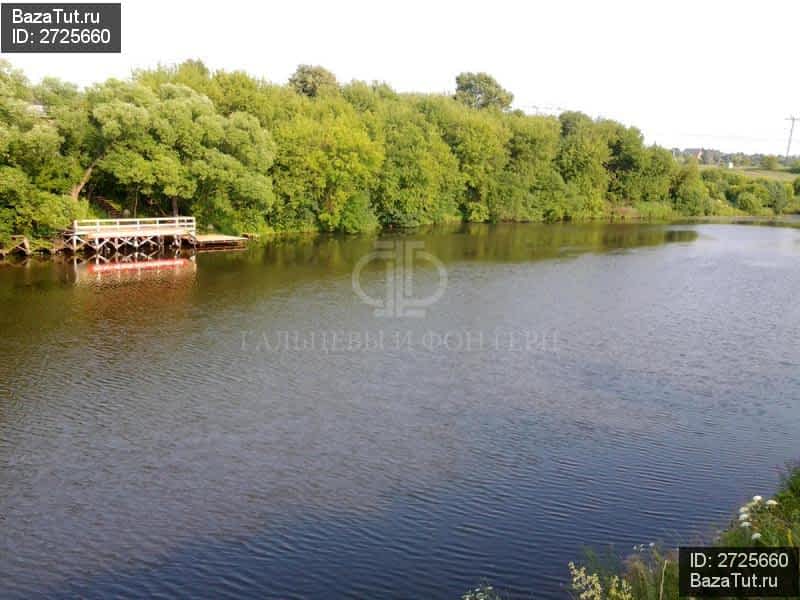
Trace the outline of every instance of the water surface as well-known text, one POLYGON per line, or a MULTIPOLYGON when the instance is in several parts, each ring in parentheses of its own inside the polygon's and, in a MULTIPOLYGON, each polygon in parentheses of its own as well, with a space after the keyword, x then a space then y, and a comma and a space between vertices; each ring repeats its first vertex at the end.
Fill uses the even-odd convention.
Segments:
MULTIPOLYGON (((791 228, 721 225, 478 226, 383 236, 382 241, 418 241, 445 266, 448 284, 442 298, 421 317, 380 318, 353 293, 352 268, 374 248, 375 237, 322 237, 280 241, 244 253, 203 254, 187 267, 130 275, 96 275, 83 266, 50 262, 0 266, 0 595, 13 598, 195 595, 201 597, 456 597, 485 578, 513 597, 564 598, 568 561, 581 558, 582 547, 614 544, 619 551, 654 540, 670 544, 707 538, 747 496, 774 490, 781 464, 796 457, 800 432, 800 232, 791 228)), ((380 297, 386 280, 384 265, 370 263, 360 278, 366 292, 380 297)), ((417 295, 429 293, 438 282, 436 269, 419 262, 414 272, 417 295)))

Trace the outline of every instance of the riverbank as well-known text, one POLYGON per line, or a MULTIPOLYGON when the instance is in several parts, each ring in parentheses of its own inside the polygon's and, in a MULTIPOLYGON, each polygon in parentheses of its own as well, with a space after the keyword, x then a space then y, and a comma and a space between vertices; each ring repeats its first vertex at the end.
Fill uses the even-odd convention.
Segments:
MULTIPOLYGON (((570 582, 569 589, 574 598, 590 600, 678 600, 678 549, 665 550, 655 543, 635 545, 632 554, 619 564, 610 566, 604 561, 600 561, 594 553, 587 553, 589 559, 583 564, 569 563, 570 582)), ((762 496, 755 496, 738 509, 728 525, 714 541, 713 546, 744 547, 800 547, 800 462, 786 470, 774 497, 766 499, 762 496)), ((503 600, 504 596, 491 585, 483 584, 462 595, 462 600, 503 600)), ((619 562, 612 557, 610 563, 619 562)))
MULTIPOLYGON (((572 561, 569 565, 572 580, 571 591, 577 598, 591 598, 597 600, 626 600, 675 599, 679 598, 677 550, 665 551, 656 544, 636 546, 633 552, 617 570, 591 565, 576 566, 572 561)), ((740 507, 737 513, 733 515, 728 526, 714 541, 714 545, 733 547, 773 547, 800 546, 800 464, 796 464, 787 470, 774 497, 767 499, 757 495, 740 507)))
MULTIPOLYGON (((590 553, 585 565, 570 562, 568 566, 571 579, 569 588, 572 596, 584 600, 675 600, 679 598, 677 549, 665 550, 655 543, 635 545, 634 552, 618 565, 609 565, 590 553)), ((787 470, 774 497, 766 499, 758 494, 739 508, 726 529, 720 532, 712 545, 732 547, 800 547, 800 462, 787 470)), ((502 600, 505 596, 489 584, 483 584, 462 595, 462 600, 502 600)))

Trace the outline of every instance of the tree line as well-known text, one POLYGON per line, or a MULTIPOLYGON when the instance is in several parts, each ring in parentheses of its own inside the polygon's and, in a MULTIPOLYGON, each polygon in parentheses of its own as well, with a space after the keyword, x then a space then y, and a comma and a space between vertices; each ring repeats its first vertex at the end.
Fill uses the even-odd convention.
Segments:
POLYGON ((135 71, 128 80, 111 79, 85 89, 50 77, 35 85, 7 62, 0 62, 0 237, 22 232, 38 238, 53 235, 75 218, 116 214, 135 216, 193 214, 203 226, 231 233, 310 231, 360 232, 382 227, 409 227, 446 222, 553 221, 638 217, 651 218, 747 213, 779 213, 791 208, 799 186, 750 178, 720 170, 700 170, 694 161, 679 165, 667 149, 645 145, 640 130, 606 119, 594 119, 575 111, 557 116, 531 116, 510 108, 514 96, 486 73, 458 74, 455 95, 401 94, 382 83, 340 82, 325 68, 301 65, 285 85, 277 85, 235 70, 211 72, 198 60, 178 65, 135 71))

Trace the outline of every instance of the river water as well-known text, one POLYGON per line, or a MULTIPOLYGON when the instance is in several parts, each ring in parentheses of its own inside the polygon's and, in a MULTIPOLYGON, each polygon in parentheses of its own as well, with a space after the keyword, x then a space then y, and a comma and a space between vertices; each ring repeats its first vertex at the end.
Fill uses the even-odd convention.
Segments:
POLYGON ((475 226, 373 237, 317 237, 281 241, 239 253, 208 254, 157 269, 100 270, 66 261, 0 265, 0 593, 4 598, 150 596, 322 598, 455 598, 484 580, 512 597, 565 598, 568 561, 581 559, 585 546, 627 554, 633 545, 653 541, 668 545, 709 539, 750 495, 774 491, 782 465, 800 455, 800 231, 789 227, 714 225, 557 225, 475 226))

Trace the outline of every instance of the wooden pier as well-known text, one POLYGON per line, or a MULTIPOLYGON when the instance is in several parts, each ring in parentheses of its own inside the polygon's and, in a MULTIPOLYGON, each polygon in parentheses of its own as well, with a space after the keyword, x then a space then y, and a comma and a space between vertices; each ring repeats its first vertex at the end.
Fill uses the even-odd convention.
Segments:
POLYGON ((211 234, 198 235, 195 217, 177 216, 176 217, 100 219, 76 220, 63 236, 65 248, 74 254, 87 249, 97 254, 133 251, 163 251, 168 247, 179 248, 189 246, 194 249, 214 249, 241 248, 248 242, 246 237, 211 234))
POLYGON ((201 234, 196 236, 196 242, 195 247, 200 250, 218 250, 239 249, 244 248, 247 244, 250 238, 239 236, 232 236, 217 234, 201 234))
POLYGON ((178 216, 174 217, 150 218, 94 219, 73 221, 72 227, 64 232, 65 245, 75 253, 87 248, 96 253, 122 251, 127 248, 137 251, 141 248, 163 249, 168 245, 179 248, 186 242, 193 246, 196 244, 196 221, 194 217, 178 216))
POLYGON ((16 254, 24 256, 30 256, 32 253, 30 244, 28 238, 22 235, 14 235, 10 237, 11 243, 9 248, 0 247, 0 258, 3 258, 7 255, 12 254, 16 254))

